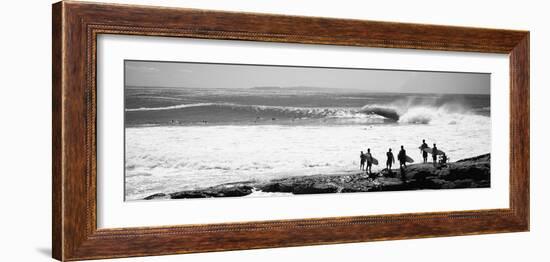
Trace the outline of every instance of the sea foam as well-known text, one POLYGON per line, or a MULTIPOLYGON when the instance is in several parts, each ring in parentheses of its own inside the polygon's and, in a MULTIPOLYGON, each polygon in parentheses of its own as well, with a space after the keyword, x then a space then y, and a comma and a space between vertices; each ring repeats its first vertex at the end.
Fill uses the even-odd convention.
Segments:
MULTIPOLYGON (((359 151, 366 151, 368 147, 381 164, 385 162, 385 152, 391 147, 396 153, 402 144, 416 163, 422 158, 418 148, 423 138, 430 144, 435 143, 454 160, 490 152, 490 117, 479 117, 477 126, 460 119, 454 124, 436 122, 424 125, 404 124, 387 125, 295 126, 267 125, 253 126, 168 126, 126 128, 126 199, 136 199, 160 192, 172 192, 221 184, 231 182, 254 180, 263 180, 301 175, 329 174, 353 171, 359 169, 359 151)), ((374 169, 383 168, 376 165, 374 169)))

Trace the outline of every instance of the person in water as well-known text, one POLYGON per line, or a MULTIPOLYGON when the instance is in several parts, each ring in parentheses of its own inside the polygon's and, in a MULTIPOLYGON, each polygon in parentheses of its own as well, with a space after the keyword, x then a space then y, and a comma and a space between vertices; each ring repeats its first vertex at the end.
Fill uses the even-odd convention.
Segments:
POLYGON ((401 149, 398 155, 398 159, 400 163, 400 168, 406 168, 406 150, 405 150, 403 145, 401 145, 401 149))
POLYGON ((366 156, 367 166, 367 170, 365 170, 369 173, 367 174, 371 174, 371 169, 373 162, 372 154, 370 152, 370 148, 368 148, 367 151, 366 156))
POLYGON ((438 150, 436 145, 434 142, 432 150, 432 157, 434 165, 438 164, 437 163, 437 156, 438 150))
POLYGON ((386 168, 388 171, 389 172, 391 173, 391 168, 393 163, 395 163, 395 159, 391 148, 389 148, 389 151, 385 154, 387 155, 386 168))
POLYGON ((361 151, 360 156, 360 170, 363 171, 364 171, 365 164, 366 158, 366 156, 363 151, 361 151))
POLYGON ((423 163, 427 163, 427 160, 428 154, 424 149, 428 148, 428 146, 424 139, 422 141, 422 146, 421 144, 420 149, 423 159, 423 163))

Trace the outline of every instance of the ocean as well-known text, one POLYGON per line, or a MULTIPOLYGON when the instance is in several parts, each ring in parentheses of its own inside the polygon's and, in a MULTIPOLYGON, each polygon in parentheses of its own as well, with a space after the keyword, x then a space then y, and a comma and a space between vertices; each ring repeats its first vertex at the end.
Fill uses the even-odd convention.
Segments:
POLYGON ((369 147, 374 157, 380 160, 380 166, 374 166, 372 171, 384 168, 385 153, 390 147, 396 154, 402 144, 417 164, 422 160, 419 148, 423 138, 431 147, 434 142, 453 161, 490 152, 491 142, 490 95, 456 94, 423 94, 367 93, 355 90, 341 90, 306 87, 281 88, 273 87, 243 88, 239 89, 135 87, 127 86, 125 92, 125 200, 139 199, 157 193, 167 193, 239 181, 264 180, 293 176, 358 172, 360 151, 366 151, 369 147))

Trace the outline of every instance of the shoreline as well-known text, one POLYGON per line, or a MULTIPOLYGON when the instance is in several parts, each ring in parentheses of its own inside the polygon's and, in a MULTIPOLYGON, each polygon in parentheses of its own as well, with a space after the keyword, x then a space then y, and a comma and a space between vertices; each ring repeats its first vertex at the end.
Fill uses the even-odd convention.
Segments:
POLYGON ((269 194, 283 193, 296 195, 303 194, 347 193, 360 192, 393 191, 435 189, 483 188, 489 188, 491 184, 490 179, 490 153, 459 160, 435 167, 432 163, 420 163, 408 165, 403 171, 398 168, 389 172, 385 169, 368 175, 364 171, 360 171, 349 174, 321 175, 299 176, 275 179, 267 181, 246 181, 227 183, 199 189, 181 191, 170 193, 161 192, 147 196, 142 200, 167 199, 180 199, 226 197, 242 197, 258 192, 269 194))

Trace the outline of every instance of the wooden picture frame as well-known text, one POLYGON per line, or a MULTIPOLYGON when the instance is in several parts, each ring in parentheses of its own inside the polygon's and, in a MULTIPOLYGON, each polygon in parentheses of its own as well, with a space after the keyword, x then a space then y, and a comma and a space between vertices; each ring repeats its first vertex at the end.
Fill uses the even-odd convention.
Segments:
POLYGON ((53 69, 52 92, 53 208, 52 235, 53 257, 62 261, 216 251, 280 247, 448 236, 529 231, 529 32, 492 29, 305 17, 212 11, 188 9, 105 4, 66 1, 53 4, 52 32, 53 36, 52 57, 53 69), (411 49, 495 53, 508 54, 510 59, 510 207, 505 209, 324 218, 255 222, 112 229, 97 229, 96 144, 96 43, 98 34, 110 34, 177 37, 275 42, 411 49))

